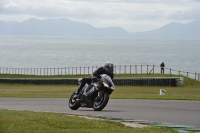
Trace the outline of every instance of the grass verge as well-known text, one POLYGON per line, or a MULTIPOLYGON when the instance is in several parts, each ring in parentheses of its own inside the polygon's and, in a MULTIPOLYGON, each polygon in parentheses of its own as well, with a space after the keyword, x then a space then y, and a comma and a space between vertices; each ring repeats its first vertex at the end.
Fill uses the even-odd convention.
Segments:
MULTIPOLYGON (((184 87, 173 87, 165 86, 167 87, 149 86, 116 86, 115 90, 110 97, 110 98, 119 99, 152 99, 173 100, 200 100, 200 82, 190 78, 184 77, 184 87), (166 95, 162 96, 158 95, 161 88, 166 90, 166 95)), ((73 92, 77 89, 77 85, 45 85, 23 84, 8 84, 0 83, 0 97, 4 97, 25 98, 69 98, 73 92)), ((181 75, 166 75, 156 74, 152 75, 148 74, 144 75, 144 74, 139 75, 139 74, 132 75, 125 74, 127 75, 117 75, 114 77, 149 77, 147 76, 153 77, 151 76, 159 77, 163 76, 168 77, 179 76, 181 75)), ((17 78, 14 76, 18 76, 18 78, 27 78, 27 76, 21 75, 10 75, 10 78, 17 78)), ((80 76, 75 75, 71 75, 72 77, 70 78, 79 78, 80 76)), ((64 76, 59 76, 56 78, 61 78, 64 76)), ((82 75, 82 77, 86 76, 88 75, 82 75)), ((6 74, 4 76, 8 78, 6 74)), ((0 77, 2 76, 4 75, 0 75, 0 77)), ((49 78, 52 76, 48 76, 49 78)))
POLYGON ((78 116, 66 116, 65 114, 61 114, 45 112, 20 111, 6 110, 0 110, 0 132, 3 133, 13 133, 11 132, 18 133, 56 133, 54 132, 61 133, 114 133, 136 133, 140 132, 145 133, 176 133, 178 132, 168 128, 147 127, 143 128, 135 128, 127 127, 122 124, 121 123, 108 120, 92 120, 76 117, 78 116))

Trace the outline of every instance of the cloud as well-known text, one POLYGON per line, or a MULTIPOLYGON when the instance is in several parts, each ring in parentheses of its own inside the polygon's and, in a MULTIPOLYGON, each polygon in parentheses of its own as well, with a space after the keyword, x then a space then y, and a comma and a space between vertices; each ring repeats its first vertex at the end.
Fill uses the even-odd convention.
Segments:
POLYGON ((125 27, 126 29, 130 29, 129 27, 134 26, 134 25, 138 27, 139 24, 144 27, 151 27, 163 25, 171 21, 189 21, 197 19, 200 12, 199 8, 200 6, 200 0, 164 0, 110 0, 56 0, 4 0, 0 0, 0 18, 6 20, 13 20, 22 21, 28 18, 35 17, 43 19, 46 18, 60 18, 65 17, 74 20, 86 22, 95 26, 116 26, 125 27))

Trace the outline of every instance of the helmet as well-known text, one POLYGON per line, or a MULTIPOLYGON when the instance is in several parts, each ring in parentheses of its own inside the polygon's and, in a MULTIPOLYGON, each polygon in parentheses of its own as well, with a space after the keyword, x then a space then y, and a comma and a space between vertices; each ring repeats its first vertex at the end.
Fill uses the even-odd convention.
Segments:
POLYGON ((106 62, 106 64, 104 66, 105 69, 109 71, 113 72, 114 68, 113 70, 114 65, 112 63, 108 62, 106 62))

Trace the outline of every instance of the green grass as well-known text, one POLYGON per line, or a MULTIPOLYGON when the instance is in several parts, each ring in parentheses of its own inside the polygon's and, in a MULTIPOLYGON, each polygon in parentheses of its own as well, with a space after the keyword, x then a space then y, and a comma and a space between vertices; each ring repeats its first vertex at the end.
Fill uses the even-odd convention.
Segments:
MULTIPOLYGON (((117 99, 149 99, 182 100, 200 100, 200 82, 190 78, 184 77, 184 87, 173 87, 165 86, 167 87, 147 86, 116 86, 115 90, 110 97, 110 98, 117 99), (161 88, 166 90, 166 95, 162 96, 158 95, 161 88)), ((23 84, 7 84, 1 83, 0 86, 0 97, 5 97, 26 98, 69 98, 73 92, 77 89, 78 86, 74 85, 45 85, 23 84)), ((152 76, 159 77, 163 76, 168 77, 172 77, 181 76, 179 75, 163 75, 159 74, 155 75, 135 74, 136 75, 131 74, 133 75, 117 75, 114 77, 154 77, 152 76)), ((26 78, 31 76, 17 75, 10 75, 10 79, 11 78, 17 78, 14 76, 18 76, 18 78, 26 78)), ((79 78, 80 76, 75 75, 71 75, 72 77, 70 78, 79 78)), ((66 77, 68 76, 56 76, 57 78, 66 77)), ((9 75, 0 75, 1 76, 8 77, 9 75)), ((83 77, 89 76, 87 75, 80 75, 83 77)), ((51 77, 50 75, 49 78, 51 77)))
POLYGON ((140 132, 145 133, 178 133, 177 131, 167 128, 148 127, 142 128, 135 128, 127 127, 122 124, 121 123, 108 120, 92 120, 76 117, 78 116, 67 116, 64 114, 60 114, 45 112, 20 111, 4 110, 0 110, 0 132, 3 133, 136 133, 140 132))
MULTIPOLYGON (((61 133, 63 132, 68 133, 74 132, 79 133, 93 133, 91 132, 100 133, 136 133, 140 132, 145 133, 173 133, 178 132, 168 128, 147 127, 145 128, 135 128, 127 127, 120 123, 107 120, 103 121, 95 120, 91 120, 80 118, 76 116, 71 117, 64 114, 48 113, 41 112, 23 111, 0 110, 0 133, 10 133, 14 132, 33 133, 52 133, 56 132, 61 133)), ((184 77, 184 87, 161 87, 139 86, 116 86, 115 90, 110 97, 116 99, 150 99, 185 100, 200 100, 200 83, 190 78, 184 77), (159 94, 160 89, 166 89, 166 96, 160 96, 159 94)), ((67 98, 77 89, 77 85, 45 85, 23 84, 10 84, 0 83, 0 97, 21 98, 67 98)), ((36 76, 14 75, 0 75, 0 78, 74 78, 87 77, 90 75, 72 75, 66 76, 62 75, 52 76, 36 76)), ((180 75, 163 75, 157 74, 151 75, 139 74, 131 75, 115 75, 115 77, 180 77, 180 75)))

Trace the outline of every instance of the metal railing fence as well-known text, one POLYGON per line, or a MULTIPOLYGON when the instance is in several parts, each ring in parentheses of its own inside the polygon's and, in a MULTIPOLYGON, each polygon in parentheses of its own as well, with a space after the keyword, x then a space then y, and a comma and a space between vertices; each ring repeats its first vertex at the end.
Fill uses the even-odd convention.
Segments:
MULTIPOLYGON (((90 74, 100 66, 84 66, 82 67, 68 67, 50 68, 10 68, 0 67, 0 74, 11 74, 30 75, 46 76, 55 75, 81 75, 90 74)), ((118 66, 114 66, 114 73, 117 74, 159 74, 161 73, 161 69, 160 66, 152 65, 116 65, 118 66)), ((176 70, 169 68, 164 68, 165 70, 165 74, 170 74, 183 75, 187 77, 192 78, 198 81, 200 81, 200 73, 196 73, 177 70, 176 70)))

